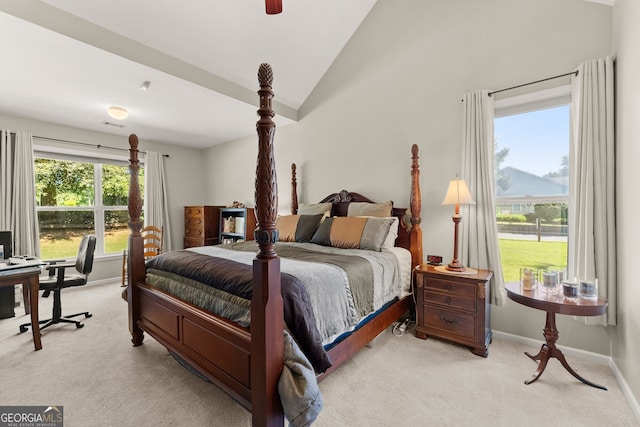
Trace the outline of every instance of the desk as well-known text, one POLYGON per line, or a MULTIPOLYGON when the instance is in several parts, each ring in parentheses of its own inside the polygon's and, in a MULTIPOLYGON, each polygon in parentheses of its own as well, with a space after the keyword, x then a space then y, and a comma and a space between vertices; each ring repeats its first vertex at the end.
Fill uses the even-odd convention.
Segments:
POLYGON ((547 293, 538 286, 532 291, 523 291, 519 282, 505 284, 508 297, 514 301, 527 306, 546 311, 546 324, 543 331, 546 343, 543 344, 538 354, 534 355, 524 352, 528 357, 539 362, 538 367, 531 379, 527 380, 524 384, 530 384, 536 381, 542 374, 550 358, 557 358, 564 368, 576 378, 586 384, 600 389, 608 390, 604 387, 593 383, 578 375, 569 365, 560 349, 554 345, 559 335, 556 325, 555 318, 556 313, 577 316, 595 316, 604 314, 607 307, 607 301, 601 298, 595 299, 577 298, 573 300, 568 299, 563 296, 562 287, 558 289, 556 293, 547 293))
MULTIPOLYGON (((33 338, 35 350, 39 350, 42 348, 39 324, 38 311, 39 276, 41 272, 41 267, 37 266, 31 266, 16 269, 0 271, 0 286, 13 286, 23 284, 23 291, 29 284, 29 293, 28 298, 31 317, 33 338)), ((25 297, 25 309, 26 311, 27 300, 25 297)))

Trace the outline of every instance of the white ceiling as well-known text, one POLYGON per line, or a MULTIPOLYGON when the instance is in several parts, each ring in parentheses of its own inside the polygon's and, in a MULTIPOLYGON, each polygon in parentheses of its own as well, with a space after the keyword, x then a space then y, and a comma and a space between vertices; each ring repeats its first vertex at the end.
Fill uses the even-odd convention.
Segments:
POLYGON ((257 108, 257 71, 260 63, 268 62, 274 70, 274 103, 277 127, 297 121, 299 109, 377 0, 283 0, 283 14, 266 16, 264 0, 101 0, 0 0, 0 113, 126 136, 135 132, 140 138, 203 148, 254 134, 257 108), (105 111, 111 104, 129 109, 130 117, 122 121, 110 118, 105 111), (147 92, 138 89, 145 80, 151 83, 147 92), (118 128, 103 122, 125 125, 118 128))

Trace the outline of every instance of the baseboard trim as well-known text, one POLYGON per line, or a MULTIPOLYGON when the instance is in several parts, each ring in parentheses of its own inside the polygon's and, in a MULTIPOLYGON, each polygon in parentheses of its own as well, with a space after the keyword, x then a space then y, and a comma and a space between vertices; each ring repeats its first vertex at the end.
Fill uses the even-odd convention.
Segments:
MULTIPOLYGON (((111 278, 95 280, 89 280, 86 285, 98 285, 113 284, 115 285, 117 281, 117 284, 119 285, 121 281, 121 277, 114 277, 116 278, 111 278)), ((117 287, 121 287, 121 286, 117 286, 117 287)))
MULTIPOLYGON (((640 405, 625 379, 612 357, 596 353, 570 347, 562 346, 558 345, 562 352, 569 356, 578 358, 609 366, 619 385, 637 420, 640 422, 640 405)), ((504 332, 493 330, 491 334, 495 337, 537 347, 542 345, 543 341, 504 332)))
POLYGON ((609 366, 613 373, 624 395, 631 407, 632 411, 640 424, 640 405, 629 386, 621 372, 612 357, 611 359, 610 357, 609 366))

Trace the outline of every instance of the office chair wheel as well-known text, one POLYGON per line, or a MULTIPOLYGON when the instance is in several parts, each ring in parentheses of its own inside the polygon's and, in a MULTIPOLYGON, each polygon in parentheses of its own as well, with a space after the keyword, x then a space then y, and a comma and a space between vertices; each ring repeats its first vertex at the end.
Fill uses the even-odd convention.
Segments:
POLYGON ((86 313, 85 316, 85 318, 89 318, 93 316, 92 315, 91 313, 86 313))
POLYGON ((26 325, 20 325, 19 327, 20 333, 23 333, 27 331, 28 330, 28 326, 26 325))
POLYGON ((84 327, 84 324, 83 323, 79 323, 79 322, 75 324, 77 329, 82 328, 84 327))

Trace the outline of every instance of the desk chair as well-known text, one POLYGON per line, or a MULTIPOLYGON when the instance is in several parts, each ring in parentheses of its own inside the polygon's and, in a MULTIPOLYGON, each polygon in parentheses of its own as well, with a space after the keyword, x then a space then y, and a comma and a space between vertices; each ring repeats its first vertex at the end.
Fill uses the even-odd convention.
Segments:
MULTIPOLYGON (((163 227, 160 228, 150 225, 142 228, 141 233, 143 240, 144 257, 145 261, 162 253, 163 247, 163 227)), ((127 257, 128 253, 127 250, 123 250, 122 275, 122 287, 127 287, 127 257)))
MULTIPOLYGON (((54 324, 61 323, 71 323, 76 325, 76 328, 82 328, 84 324, 71 318, 83 315, 87 318, 93 316, 88 312, 83 312, 65 316, 61 316, 61 300, 60 293, 63 288, 82 286, 87 283, 89 274, 92 270, 96 240, 95 235, 86 235, 81 240, 77 256, 75 262, 62 262, 52 261, 45 267, 49 272, 49 276, 45 278, 40 279, 39 289, 44 291, 43 296, 46 297, 53 291, 54 298, 52 318, 39 321, 40 324, 45 324, 39 328, 42 330, 54 324), (65 269, 75 267, 76 272, 68 273, 65 269)), ((31 323, 20 325, 20 332, 26 332, 31 323)), ((31 295, 32 298, 37 296, 31 295)))

